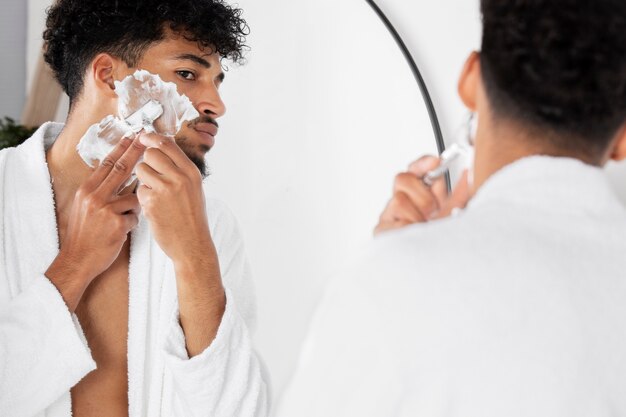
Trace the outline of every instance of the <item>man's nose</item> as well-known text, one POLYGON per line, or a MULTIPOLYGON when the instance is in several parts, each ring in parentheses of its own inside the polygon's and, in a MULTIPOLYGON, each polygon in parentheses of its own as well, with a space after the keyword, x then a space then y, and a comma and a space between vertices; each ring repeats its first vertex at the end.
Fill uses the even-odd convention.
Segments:
POLYGON ((211 89, 213 90, 204 95, 201 100, 197 105, 197 109, 199 113, 203 116, 209 116, 215 119, 223 116, 226 112, 226 108, 217 89, 211 89))

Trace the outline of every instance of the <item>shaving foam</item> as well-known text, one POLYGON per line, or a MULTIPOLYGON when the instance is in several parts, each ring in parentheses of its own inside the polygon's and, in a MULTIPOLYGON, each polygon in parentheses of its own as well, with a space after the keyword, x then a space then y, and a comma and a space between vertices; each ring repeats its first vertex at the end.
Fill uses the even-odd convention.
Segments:
POLYGON ((191 121, 199 117, 198 113, 187 96, 177 93, 176 83, 165 82, 157 75, 144 70, 139 70, 120 81, 115 81, 115 92, 118 97, 117 115, 110 115, 90 127, 77 145, 77 151, 85 163, 93 168, 96 162, 102 161, 124 137, 133 137, 141 131, 157 133, 166 136, 174 137, 181 128, 184 122, 191 121))

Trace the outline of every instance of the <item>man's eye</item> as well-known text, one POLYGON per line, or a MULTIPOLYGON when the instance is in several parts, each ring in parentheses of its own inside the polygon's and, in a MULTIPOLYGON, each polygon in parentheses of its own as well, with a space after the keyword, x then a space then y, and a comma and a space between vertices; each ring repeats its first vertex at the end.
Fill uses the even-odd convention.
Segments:
POLYGON ((190 71, 180 70, 181 71, 176 71, 179 76, 186 80, 193 80, 195 79, 195 75, 194 73, 190 71))

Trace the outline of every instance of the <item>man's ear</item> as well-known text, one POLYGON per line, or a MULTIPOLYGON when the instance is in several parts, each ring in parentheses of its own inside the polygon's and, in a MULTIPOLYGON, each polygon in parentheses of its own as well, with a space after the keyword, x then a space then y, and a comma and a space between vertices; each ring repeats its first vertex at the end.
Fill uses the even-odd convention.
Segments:
POLYGON ((117 97, 114 91, 115 87, 114 83, 115 79, 115 74, 120 71, 123 65, 122 61, 106 53, 100 53, 92 61, 90 68, 90 74, 96 88, 102 95, 110 97, 117 97))
POLYGON ((475 112, 477 108, 477 98, 478 88, 480 81, 481 74, 480 71, 480 54, 475 51, 470 54, 465 63, 458 82, 458 93, 461 99, 467 108, 473 112, 475 112))
POLYGON ((615 161, 621 161, 626 159, 626 124, 619 130, 619 132, 614 140, 614 144, 612 149, 610 158, 615 161))

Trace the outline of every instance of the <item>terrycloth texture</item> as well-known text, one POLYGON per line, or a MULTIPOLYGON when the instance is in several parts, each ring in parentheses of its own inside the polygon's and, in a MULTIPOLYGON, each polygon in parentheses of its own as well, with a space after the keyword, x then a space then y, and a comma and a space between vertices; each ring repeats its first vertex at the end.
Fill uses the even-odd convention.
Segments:
POLYGON ((388 233, 374 240, 349 270, 331 286, 317 313, 294 378, 282 401, 281 417, 335 416, 522 417, 605 417, 626 415, 626 213, 611 191, 602 170, 565 158, 533 157, 516 162, 493 176, 481 189, 467 209, 457 217, 388 233))
MULTIPOLYGON (((207 207, 212 235, 217 249, 227 295, 226 310, 216 338, 204 352, 190 360, 187 355, 183 333, 178 321, 178 304, 173 266, 151 236, 147 222, 143 218, 132 234, 129 286, 129 327, 128 350, 129 412, 131 417, 166 417, 263 416, 267 414, 267 389, 261 375, 260 364, 252 349, 249 332, 255 316, 252 283, 239 230, 232 214, 217 200, 207 199, 207 207)), ((70 314, 60 294, 44 273, 58 253, 58 242, 53 195, 44 151, 57 137, 63 125, 46 124, 30 139, 18 148, 0 152, 0 417, 71 417, 70 388, 96 367, 76 316, 70 314)))

